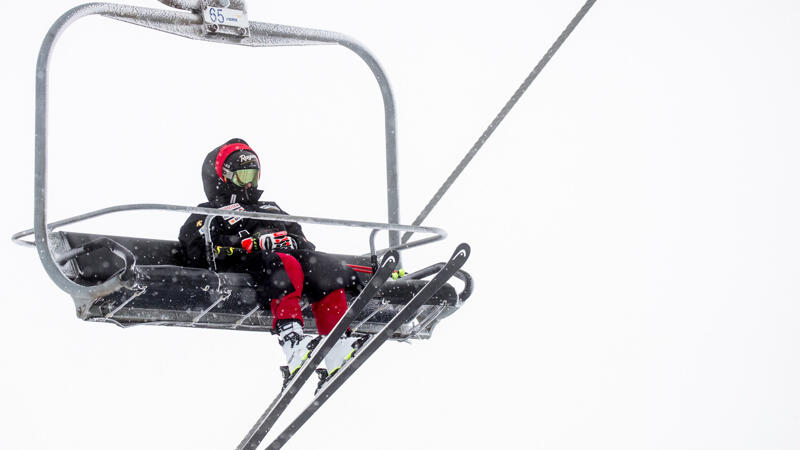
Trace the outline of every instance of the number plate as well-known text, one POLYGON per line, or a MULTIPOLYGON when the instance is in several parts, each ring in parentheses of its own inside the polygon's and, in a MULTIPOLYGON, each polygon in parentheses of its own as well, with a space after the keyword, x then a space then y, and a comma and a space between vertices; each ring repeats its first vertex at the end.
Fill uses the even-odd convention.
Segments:
POLYGON ((210 7, 206 7, 203 12, 204 21, 207 24, 223 25, 241 28, 245 28, 249 27, 249 23, 246 14, 242 11, 228 8, 210 7))

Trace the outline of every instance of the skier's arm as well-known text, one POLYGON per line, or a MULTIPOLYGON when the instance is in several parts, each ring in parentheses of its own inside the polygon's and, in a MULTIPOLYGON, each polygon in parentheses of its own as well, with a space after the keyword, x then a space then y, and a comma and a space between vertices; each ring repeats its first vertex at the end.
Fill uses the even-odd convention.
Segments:
POLYGON ((206 268, 208 264, 206 257, 206 246, 202 228, 205 221, 202 215, 195 215, 190 216, 180 230, 179 239, 187 265, 194 267, 201 267, 206 268))
POLYGON ((299 249, 315 250, 315 245, 308 240, 305 236, 299 223, 292 222, 287 224, 287 230, 288 234, 294 238, 297 243, 299 249))
MULTIPOLYGON (((188 266, 208 268, 206 239, 205 232, 207 216, 195 215, 191 216, 181 229, 179 238, 188 266)), ((220 216, 212 218, 210 230, 212 249, 215 260, 224 260, 233 254, 232 248, 241 248, 241 242, 244 236, 240 236, 235 227, 220 216)))
MULTIPOLYGON (((283 225, 290 236, 296 241, 298 249, 315 250, 315 245, 306 238, 299 223, 293 222, 284 222, 283 225)), ((282 210, 278 205, 270 202, 261 206, 262 209, 269 213, 289 215, 286 211, 282 210)))

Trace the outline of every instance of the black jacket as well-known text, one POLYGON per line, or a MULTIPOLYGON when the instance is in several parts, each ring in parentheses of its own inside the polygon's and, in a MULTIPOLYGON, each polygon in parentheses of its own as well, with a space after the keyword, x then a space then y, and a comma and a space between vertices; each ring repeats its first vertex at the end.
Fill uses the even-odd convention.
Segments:
MULTIPOLYGON (((241 248, 240 243, 242 239, 257 233, 285 231, 296 240, 299 249, 315 250, 315 246, 307 240, 300 225, 294 222, 267 221, 229 216, 217 216, 210 223, 210 232, 212 244, 212 248, 207 249, 205 238, 206 215, 192 214, 181 228, 179 237, 186 259, 187 265, 195 267, 209 268, 207 256, 211 250, 219 269, 225 269, 237 263, 243 256, 239 253, 229 254, 225 251, 219 252, 213 252, 214 246, 241 248)), ((250 204, 243 204, 235 203, 228 205, 217 205, 211 202, 201 203, 199 207, 221 208, 239 211, 250 211, 274 214, 288 214, 273 202, 258 201, 250 204)))
MULTIPOLYGON (((297 241, 299 249, 315 250, 315 246, 306 239, 299 224, 293 222, 267 221, 229 216, 216 217, 211 221, 210 228, 212 247, 207 249, 204 235, 207 215, 192 214, 181 228, 179 237, 186 259, 187 266, 211 268, 207 256, 216 246, 240 248, 241 240, 258 232, 269 232, 286 231, 297 241)), ((245 190, 221 179, 217 174, 215 167, 217 155, 223 146, 235 142, 246 143, 240 139, 232 139, 211 151, 204 160, 201 173, 205 194, 209 201, 198 206, 202 207, 219 208, 241 211, 251 211, 275 214, 288 214, 273 202, 258 201, 263 191, 252 188, 245 190)), ((242 256, 221 253, 216 255, 215 262, 218 269, 224 270, 235 265, 242 256)))

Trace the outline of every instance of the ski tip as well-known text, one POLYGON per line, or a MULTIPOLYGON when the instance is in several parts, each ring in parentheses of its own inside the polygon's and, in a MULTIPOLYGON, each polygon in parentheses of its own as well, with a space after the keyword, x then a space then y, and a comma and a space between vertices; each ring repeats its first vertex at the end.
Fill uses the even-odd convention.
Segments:
POLYGON ((395 250, 390 250, 384 254, 381 262, 381 266, 385 266, 391 264, 396 264, 399 260, 399 253, 395 250))
POLYGON ((468 243, 462 243, 457 246, 451 259, 466 259, 470 256, 471 248, 468 243))

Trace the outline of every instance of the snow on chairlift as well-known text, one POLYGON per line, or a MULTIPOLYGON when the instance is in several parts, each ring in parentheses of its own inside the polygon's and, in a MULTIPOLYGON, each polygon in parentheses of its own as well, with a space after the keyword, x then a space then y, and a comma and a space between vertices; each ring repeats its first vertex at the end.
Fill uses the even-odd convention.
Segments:
MULTIPOLYGON (((443 239, 447 234, 439 228, 399 225, 394 99, 388 81, 380 65, 368 50, 352 39, 340 33, 248 21, 244 0, 158 0, 181 11, 102 3, 84 4, 69 10, 53 24, 42 45, 37 63, 35 164, 34 228, 16 234, 11 238, 17 243, 36 247, 45 271, 59 287, 73 297, 78 318, 88 321, 109 322, 124 327, 141 324, 260 331, 271 331, 271 311, 258 301, 259 282, 247 273, 225 273, 187 266, 181 247, 177 241, 59 231, 59 227, 102 215, 131 210, 165 210, 174 212, 207 214, 210 218, 221 213, 216 209, 159 204, 133 204, 110 207, 51 223, 46 220, 47 106, 49 61, 56 38, 68 25, 85 16, 98 15, 197 40, 257 47, 300 45, 341 45, 353 51, 369 66, 379 85, 385 110, 388 217, 387 223, 381 223, 248 212, 225 212, 225 214, 266 220, 276 220, 370 229, 370 255, 339 255, 345 262, 355 268, 361 282, 367 281, 382 250, 375 250, 374 238, 378 231, 388 231, 390 248, 402 250, 443 239), (400 231, 434 235, 400 244, 400 231), (21 239, 33 233, 34 242, 21 239)), ((439 263, 387 282, 354 322, 353 331, 375 334, 427 283, 423 279, 437 273, 439 263)), ((455 312, 472 293, 472 278, 461 269, 454 275, 464 283, 460 292, 448 283, 390 337, 396 340, 430 337, 432 330, 441 320, 455 312)), ((312 333, 317 329, 307 299, 303 299, 306 332, 312 333)), ((358 292, 348 292, 349 299, 358 292)))

